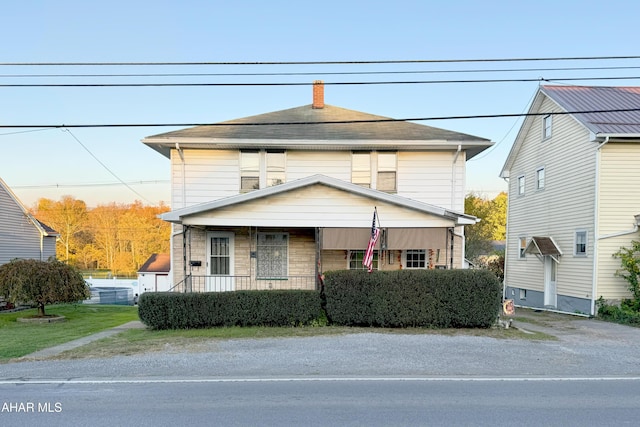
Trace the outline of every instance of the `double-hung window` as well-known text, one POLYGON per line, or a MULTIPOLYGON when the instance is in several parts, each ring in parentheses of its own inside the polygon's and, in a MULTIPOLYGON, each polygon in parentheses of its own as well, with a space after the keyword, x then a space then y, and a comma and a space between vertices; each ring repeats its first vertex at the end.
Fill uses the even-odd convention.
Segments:
POLYGON ((377 184, 376 186, 377 190, 388 192, 396 192, 397 188, 397 156, 395 152, 379 152, 377 158, 377 184))
POLYGON ((524 195, 525 193, 525 177, 526 176, 522 175, 517 178, 517 183, 518 187, 517 191, 518 195, 524 195))
POLYGON ((261 188, 259 185, 260 169, 260 153, 257 151, 241 151, 240 156, 240 179, 241 181, 240 186, 241 192, 245 192, 261 188))
POLYGON ((257 258, 256 277, 260 279, 286 279, 288 275, 288 243, 289 237, 288 233, 258 233, 257 237, 256 260, 257 258))
POLYGON ((536 172, 536 188, 539 190, 544 189, 545 185, 545 168, 538 168, 536 172))
POLYGON ((371 187, 371 154, 368 152, 353 152, 352 155, 352 183, 366 187, 371 187))
POLYGON ((574 256, 587 256, 587 230, 576 230, 575 235, 574 242, 575 240, 574 247, 574 256))
POLYGON ((527 244, 527 238, 525 237, 519 237, 519 258, 521 259, 525 259, 526 255, 525 252, 527 244))
POLYGON ((281 184, 285 182, 285 152, 277 152, 267 151, 266 156, 266 170, 267 186, 273 186, 281 184))
POLYGON ((543 118, 543 139, 547 139, 551 137, 552 135, 552 115, 548 115, 543 118))

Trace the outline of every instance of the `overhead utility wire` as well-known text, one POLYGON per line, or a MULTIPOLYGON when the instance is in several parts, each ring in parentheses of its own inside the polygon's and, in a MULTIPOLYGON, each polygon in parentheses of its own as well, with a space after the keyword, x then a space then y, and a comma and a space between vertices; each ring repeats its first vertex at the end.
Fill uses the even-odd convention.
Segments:
MULTIPOLYGON (((0 87, 16 88, 25 87, 204 87, 234 87, 277 86, 312 86, 314 83, 300 82, 269 82, 267 83, 95 83, 79 84, 75 83, 65 84, 0 84, 0 87)), ((568 78, 545 78, 501 79, 452 80, 403 81, 350 82, 324 82, 325 86, 332 85, 336 86, 351 85, 395 85, 418 84, 451 84, 474 83, 495 83, 518 82, 543 82, 566 81, 609 80, 629 80, 640 79, 640 76, 620 76, 618 77, 590 77, 568 78)))
POLYGON ((636 108, 620 109, 586 110, 555 112, 523 113, 477 115, 453 116, 429 117, 407 118, 400 119, 388 118, 357 120, 324 121, 322 122, 273 122, 237 123, 229 122, 207 123, 157 123, 135 124, 95 124, 73 125, 66 124, 56 125, 4 125, 0 124, 0 128, 59 128, 63 129, 70 128, 112 128, 135 127, 188 127, 203 126, 218 127, 223 126, 240 127, 244 126, 305 125, 327 125, 342 124, 375 123, 427 121, 444 120, 473 119, 500 118, 557 115, 586 114, 591 114, 617 112, 636 112, 640 111, 640 107, 636 108))
POLYGON ((332 61, 242 61, 235 62, 225 61, 177 62, 14 62, 0 63, 0 66, 182 66, 205 65, 336 65, 359 64, 392 64, 415 63, 471 63, 494 62, 520 62, 543 61, 566 61, 589 60, 609 60, 640 59, 640 56, 584 56, 582 57, 549 57, 527 58, 499 58, 453 59, 376 60, 332 61))
POLYGON ((519 68, 453 70, 416 70, 394 71, 364 71, 342 72, 285 72, 263 73, 136 73, 114 74, 0 74, 0 78, 73 78, 80 77, 84 78, 103 77, 241 77, 245 76, 249 77, 264 76, 296 76, 319 75, 383 75, 406 74, 443 74, 466 73, 530 72, 553 71, 572 71, 619 70, 640 69, 640 66, 612 66, 610 67, 561 67, 539 68, 519 68))

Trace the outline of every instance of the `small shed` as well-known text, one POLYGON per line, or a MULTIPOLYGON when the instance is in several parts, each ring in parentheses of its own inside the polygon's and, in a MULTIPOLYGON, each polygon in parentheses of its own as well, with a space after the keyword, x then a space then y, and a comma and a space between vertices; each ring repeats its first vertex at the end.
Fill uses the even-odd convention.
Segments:
POLYGON ((138 279, 139 291, 140 293, 149 292, 158 292, 169 291, 171 287, 169 278, 170 268, 170 254, 152 254, 146 262, 142 265, 138 271, 138 279))

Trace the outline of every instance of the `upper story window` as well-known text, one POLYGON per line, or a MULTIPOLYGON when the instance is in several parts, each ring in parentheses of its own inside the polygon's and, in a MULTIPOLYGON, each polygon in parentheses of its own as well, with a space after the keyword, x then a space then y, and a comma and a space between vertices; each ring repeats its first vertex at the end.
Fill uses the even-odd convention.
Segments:
POLYGON ((552 115, 548 115, 543 118, 543 139, 547 139, 551 137, 552 135, 552 115))
POLYGON ((259 189, 260 165, 260 153, 257 151, 242 151, 240 154, 240 179, 241 181, 240 188, 242 192, 250 191, 255 189, 259 189))
POLYGON ((371 187, 371 154, 368 152, 365 153, 361 152, 353 152, 352 155, 352 183, 366 187, 371 187))
POLYGON ((267 186, 272 186, 281 184, 285 182, 285 152, 274 152, 268 151, 266 154, 266 170, 267 186))
POLYGON ((387 152, 379 152, 377 158, 377 184, 376 186, 377 190, 389 192, 395 192, 397 188, 397 155, 395 152, 391 153, 387 152))
POLYGON ((285 174, 286 162, 284 151, 272 151, 262 152, 256 150, 252 151, 240 151, 240 191, 245 192, 284 183, 286 178, 285 174))
POLYGON ((587 256, 587 230, 578 230, 575 232, 574 255, 577 256, 587 256))
POLYGON ((536 172, 536 188, 539 190, 544 189, 545 185, 545 169, 543 168, 539 168, 536 172))
POLYGON ((524 195, 525 193, 525 176, 523 175, 517 178, 518 189, 517 191, 518 195, 524 195))

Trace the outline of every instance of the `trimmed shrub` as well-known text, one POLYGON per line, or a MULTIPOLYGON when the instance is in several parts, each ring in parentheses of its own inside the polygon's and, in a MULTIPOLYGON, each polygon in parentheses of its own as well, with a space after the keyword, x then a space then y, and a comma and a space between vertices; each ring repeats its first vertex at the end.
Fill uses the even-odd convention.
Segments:
POLYGON ((501 286, 495 275, 485 270, 402 270, 370 273, 362 271, 335 271, 325 273, 325 284, 326 310, 329 321, 336 324, 354 326, 399 327, 489 327, 494 324, 500 308, 501 300, 501 286))
POLYGON ((175 293, 167 292, 145 293, 140 296, 138 307, 139 317, 144 324, 154 329, 185 329, 224 326, 294 326, 311 324, 324 316, 321 307, 320 293, 316 291, 279 290, 267 290, 263 291, 244 291, 213 293, 175 293))

